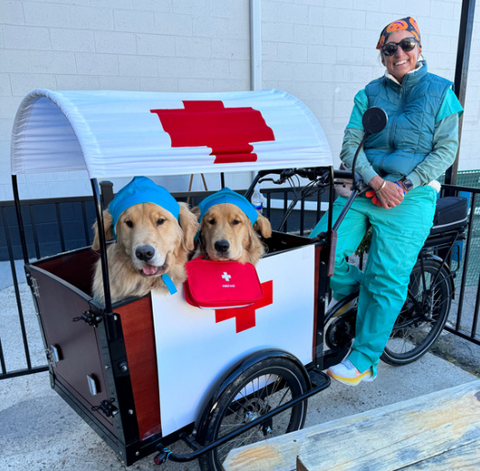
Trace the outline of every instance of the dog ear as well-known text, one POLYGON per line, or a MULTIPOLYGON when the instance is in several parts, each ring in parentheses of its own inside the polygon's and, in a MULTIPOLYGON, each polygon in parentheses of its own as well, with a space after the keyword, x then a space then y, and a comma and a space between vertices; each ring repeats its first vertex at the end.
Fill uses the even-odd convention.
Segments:
POLYGON ((196 219, 199 219, 201 214, 201 210, 200 210, 199 206, 198 206, 191 208, 191 212, 198 218, 196 219))
MULTIPOLYGON (((109 240, 113 238, 113 218, 108 210, 104 210, 103 213, 104 230, 105 234, 105 240, 109 240)), ((100 250, 100 240, 98 230, 97 220, 93 225, 94 234, 94 238, 92 246, 92 250, 100 250)))
POLYGON ((190 211, 186 203, 180 203, 180 209, 179 218, 182 230, 183 230, 183 241, 182 241, 184 248, 188 251, 193 251, 194 247, 194 239, 197 233, 199 226, 197 215, 190 211))
POLYGON ((268 219, 263 216, 259 214, 257 220, 253 226, 256 231, 260 231, 261 234, 263 238, 270 238, 272 234, 271 224, 270 223, 268 219))

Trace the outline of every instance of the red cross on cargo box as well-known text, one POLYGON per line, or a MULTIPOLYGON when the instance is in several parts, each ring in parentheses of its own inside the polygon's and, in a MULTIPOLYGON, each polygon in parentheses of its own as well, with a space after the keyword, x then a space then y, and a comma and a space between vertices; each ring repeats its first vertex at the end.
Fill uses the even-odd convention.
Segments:
POLYGON ((263 297, 251 306, 240 308, 231 308, 215 310, 215 319, 216 323, 221 322, 228 319, 235 318, 236 322, 236 333, 238 333, 256 326, 256 310, 264 307, 273 304, 273 281, 271 280, 261 284, 263 293, 263 297))

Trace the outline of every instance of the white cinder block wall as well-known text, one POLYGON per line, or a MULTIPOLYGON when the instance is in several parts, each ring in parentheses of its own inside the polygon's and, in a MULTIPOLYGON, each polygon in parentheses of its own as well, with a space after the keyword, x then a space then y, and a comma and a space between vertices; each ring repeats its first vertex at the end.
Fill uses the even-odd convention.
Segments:
MULTIPOLYGON (((250 0, 65 0, 37 1, 0 0, 0 200, 12 199, 10 172, 10 134, 15 113, 22 98, 34 88, 63 89, 105 89, 145 91, 226 91, 250 89, 250 0)), ((453 80, 454 74, 461 0, 405 0, 401 2, 377 0, 259 0, 261 5, 262 87, 283 89, 303 100, 314 112, 324 129, 336 160, 340 149, 343 132, 351 110, 354 93, 384 72, 375 47, 381 28, 390 21, 409 15, 416 17, 422 33, 424 52, 431 71, 453 80)), ((480 161, 476 154, 479 138, 480 88, 477 84, 480 71, 479 37, 474 33, 461 152, 460 169, 479 169, 480 161)), ((90 183, 84 172, 19 177, 21 197, 26 198, 91 194, 90 183)), ((250 182, 250 174, 227 174, 226 181, 231 188, 243 188, 250 182)), ((160 181, 172 191, 184 191, 188 189, 189 176, 160 181)), ((216 174, 207 177, 210 189, 218 188, 219 180, 216 174)), ((194 181, 194 189, 202 189, 198 175, 194 181)), ((116 190, 126 182, 116 180, 116 190)))

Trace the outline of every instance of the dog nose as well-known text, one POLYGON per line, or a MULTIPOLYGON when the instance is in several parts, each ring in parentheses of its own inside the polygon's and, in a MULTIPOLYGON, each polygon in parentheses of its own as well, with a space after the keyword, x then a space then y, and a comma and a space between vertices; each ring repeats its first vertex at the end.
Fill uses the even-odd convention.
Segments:
POLYGON ((143 245, 145 246, 140 246, 136 248, 135 253, 136 256, 139 260, 147 262, 151 260, 154 257, 155 253, 155 248, 149 245, 143 245))
POLYGON ((226 240, 220 240, 215 242, 214 246, 217 251, 221 253, 227 252, 230 246, 229 242, 226 240))

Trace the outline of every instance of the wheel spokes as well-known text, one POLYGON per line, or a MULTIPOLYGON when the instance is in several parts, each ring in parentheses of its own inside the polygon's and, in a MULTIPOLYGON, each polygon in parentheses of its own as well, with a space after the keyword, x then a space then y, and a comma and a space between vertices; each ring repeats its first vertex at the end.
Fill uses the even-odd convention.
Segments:
MULTIPOLYGON (((220 426, 218 437, 223 436, 258 418, 292 399, 292 392, 288 386, 283 385, 280 376, 270 374, 264 376, 260 376, 244 386, 235 397, 235 402, 230 405, 220 426)), ((252 428, 219 448, 217 452, 219 460, 223 460, 231 449, 264 439, 266 435, 274 436, 286 433, 292 413, 291 408, 271 418, 268 428, 262 425, 252 428)))

